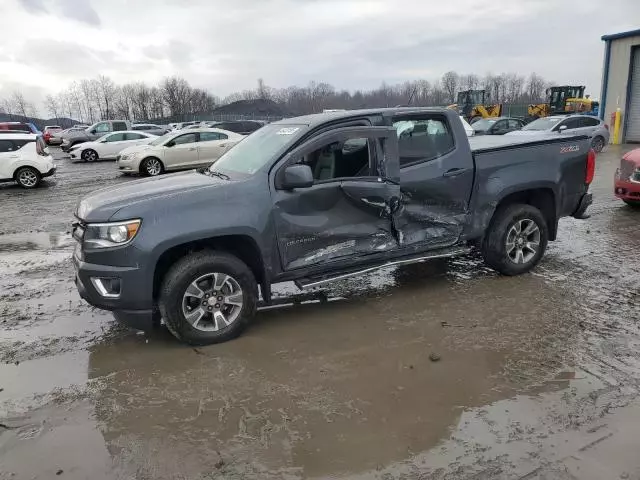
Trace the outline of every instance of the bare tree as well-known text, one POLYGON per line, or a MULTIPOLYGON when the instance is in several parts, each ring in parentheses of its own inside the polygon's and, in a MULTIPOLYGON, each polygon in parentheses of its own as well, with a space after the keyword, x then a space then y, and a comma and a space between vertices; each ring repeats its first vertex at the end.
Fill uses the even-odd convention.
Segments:
POLYGON ((34 105, 25 99, 24 95, 18 91, 14 91, 11 97, 11 101, 13 105, 15 112, 20 115, 28 118, 35 117, 36 113, 34 105))
POLYGON ((506 93, 504 101, 514 103, 521 99, 523 95, 523 89, 525 82, 525 78, 515 73, 502 74, 505 81, 505 89, 506 93))
POLYGON ((14 111, 14 107, 12 101, 8 98, 3 98, 5 99, 0 99, 0 110, 5 113, 9 115, 12 115, 14 111))
POLYGON ((94 123, 96 110, 95 101, 96 100, 94 87, 91 81, 87 79, 83 79, 79 84, 79 88, 82 95, 83 108, 89 123, 94 123))
POLYGON ((54 118, 61 118, 60 111, 60 106, 56 98, 50 94, 45 97, 45 106, 50 115, 54 118))
POLYGON ((442 78, 442 87, 447 96, 447 101, 453 104, 456 100, 456 95, 458 90, 459 80, 459 75, 453 71, 449 71, 444 74, 442 78))
POLYGON ((473 90, 477 89, 480 84, 480 78, 475 74, 466 74, 460 77, 460 90, 473 90))
POLYGON ((262 99, 266 99, 270 98, 270 91, 269 87, 266 86, 263 79, 259 78, 257 82, 257 94, 258 98, 262 99))
POLYGON ((546 84, 545 80, 534 72, 529 76, 526 85, 526 91, 527 101, 534 103, 546 100, 545 99, 545 94, 546 84))
POLYGON ((99 75, 97 79, 99 85, 100 93, 100 102, 102 103, 103 119, 109 119, 113 114, 112 110, 115 99, 117 92, 116 87, 114 83, 110 78, 103 75, 99 75))
POLYGON ((188 113, 188 107, 190 102, 192 90, 188 83, 184 79, 177 77, 170 77, 164 79, 161 85, 161 89, 164 101, 172 116, 180 115, 184 115, 188 113))

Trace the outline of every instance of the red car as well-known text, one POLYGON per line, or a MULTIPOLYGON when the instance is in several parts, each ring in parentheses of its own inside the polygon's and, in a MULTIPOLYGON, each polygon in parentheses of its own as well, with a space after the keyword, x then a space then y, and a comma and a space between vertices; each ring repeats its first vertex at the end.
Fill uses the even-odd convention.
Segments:
POLYGON ((629 205, 636 208, 640 208, 640 148, 631 151, 627 153, 622 157, 620 167, 616 171, 614 183, 614 191, 615 195, 629 205))

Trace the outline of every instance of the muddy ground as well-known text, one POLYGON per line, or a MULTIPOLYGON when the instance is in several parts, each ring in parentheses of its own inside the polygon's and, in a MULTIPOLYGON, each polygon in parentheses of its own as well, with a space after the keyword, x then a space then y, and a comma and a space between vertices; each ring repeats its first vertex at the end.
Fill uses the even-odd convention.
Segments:
POLYGON ((24 191, 10 184, 0 185, 0 476, 15 479, 370 479, 640 479, 637 432, 640 421, 639 375, 640 371, 640 214, 613 198, 611 184, 621 150, 610 147, 599 158, 590 220, 564 219, 543 263, 532 273, 511 279, 494 274, 475 256, 385 271, 333 285, 327 292, 335 301, 260 312, 254 326, 234 342, 203 348, 182 346, 163 330, 146 336, 119 328, 108 314, 92 308, 79 299, 72 281, 70 222, 77 197, 98 187, 123 181, 112 163, 74 164, 67 158, 58 160, 59 174, 36 191, 24 191))

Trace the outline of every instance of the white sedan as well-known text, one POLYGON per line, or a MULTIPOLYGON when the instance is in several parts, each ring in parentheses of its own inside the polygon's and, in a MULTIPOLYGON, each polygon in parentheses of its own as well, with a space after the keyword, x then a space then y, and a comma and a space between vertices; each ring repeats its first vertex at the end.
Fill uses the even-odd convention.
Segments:
POLYGON ((196 129, 178 130, 157 138, 148 144, 128 148, 122 151, 118 157, 118 168, 123 173, 139 173, 149 176, 155 176, 167 171, 207 167, 213 163, 227 151, 243 139, 243 135, 224 130, 212 128, 200 128, 196 129))
POLYGON ((144 145, 160 137, 148 133, 137 131, 119 131, 107 134, 94 141, 82 143, 77 145, 70 150, 70 155, 73 160, 94 161, 101 159, 116 159, 119 153, 124 149, 133 146, 144 145))

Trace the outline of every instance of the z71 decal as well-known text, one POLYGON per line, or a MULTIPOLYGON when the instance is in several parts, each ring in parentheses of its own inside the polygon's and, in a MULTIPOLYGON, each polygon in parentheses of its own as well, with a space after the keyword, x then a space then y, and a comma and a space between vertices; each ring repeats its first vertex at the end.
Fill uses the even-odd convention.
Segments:
POLYGON ((560 148, 560 152, 561 154, 566 153, 575 152, 579 151, 579 146, 577 145, 572 145, 568 146, 563 146, 560 148))

